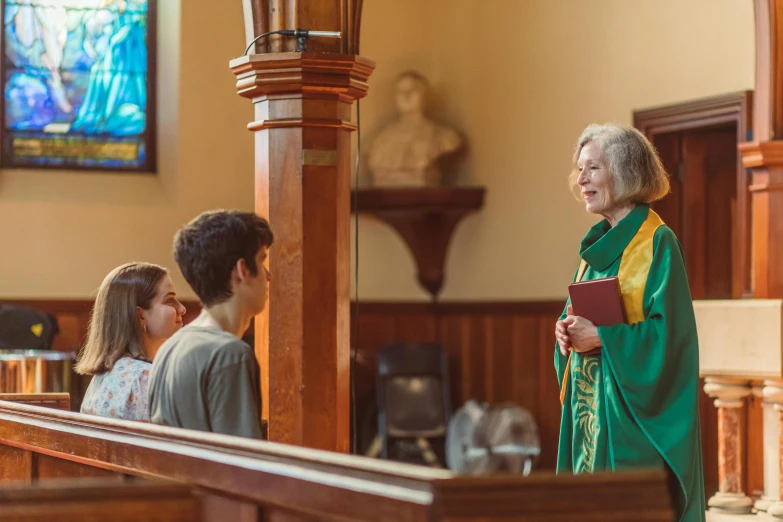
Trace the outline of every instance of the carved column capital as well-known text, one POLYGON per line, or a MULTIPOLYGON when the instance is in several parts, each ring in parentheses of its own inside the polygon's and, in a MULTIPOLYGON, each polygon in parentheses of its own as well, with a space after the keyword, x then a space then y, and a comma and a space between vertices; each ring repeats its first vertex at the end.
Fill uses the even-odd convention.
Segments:
POLYGON ((741 408, 744 404, 744 399, 752 393, 752 389, 749 382, 718 378, 711 378, 709 377, 705 379, 704 391, 707 395, 715 399, 714 404, 717 408, 741 408))
MULTIPOLYGON (((764 402, 773 404, 776 406, 783 405, 783 381, 773 381, 769 380, 764 382, 763 393, 764 402)), ((782 411, 779 408, 778 411, 782 411)))

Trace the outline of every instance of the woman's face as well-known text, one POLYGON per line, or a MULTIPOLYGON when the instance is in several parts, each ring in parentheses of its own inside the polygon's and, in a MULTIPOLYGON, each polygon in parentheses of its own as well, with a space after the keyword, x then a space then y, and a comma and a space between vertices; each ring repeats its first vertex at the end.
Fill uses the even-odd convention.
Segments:
POLYGON ((608 169, 602 149, 596 142, 590 141, 582 147, 577 163, 579 174, 577 181, 580 188, 582 198, 585 202, 587 212, 595 214, 605 215, 613 209, 614 205, 612 185, 612 176, 608 169))
POLYGON ((183 317, 187 309, 178 301, 173 284, 169 276, 165 276, 158 285, 156 294, 148 310, 139 309, 143 328, 146 324, 145 338, 150 342, 146 343, 157 347, 170 337, 183 326, 183 317))

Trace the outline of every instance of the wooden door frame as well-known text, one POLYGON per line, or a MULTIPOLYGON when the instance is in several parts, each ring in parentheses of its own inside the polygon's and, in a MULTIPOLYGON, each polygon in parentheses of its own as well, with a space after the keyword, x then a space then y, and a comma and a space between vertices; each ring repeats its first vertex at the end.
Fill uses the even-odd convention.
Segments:
MULTIPOLYGON (((646 109, 633 111, 633 124, 652 141, 655 135, 664 133, 703 128, 728 123, 736 123, 738 144, 751 140, 753 95, 753 91, 748 90, 712 97, 646 109)), ((737 195, 736 227, 737 233, 733 249, 734 255, 732 266, 732 298, 753 298, 751 246, 751 200, 749 190, 751 180, 738 151, 737 156, 736 188, 737 195)))

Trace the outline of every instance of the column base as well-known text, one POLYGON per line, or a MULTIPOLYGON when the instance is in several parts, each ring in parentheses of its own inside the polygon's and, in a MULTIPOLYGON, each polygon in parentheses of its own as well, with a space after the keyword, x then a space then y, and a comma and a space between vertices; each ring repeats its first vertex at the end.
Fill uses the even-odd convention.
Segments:
POLYGON ((779 500, 770 506, 767 510, 768 514, 777 518, 783 518, 783 502, 779 500))
POLYGON ((754 508, 758 511, 766 512, 771 506, 777 502, 779 502, 779 498, 764 495, 754 504, 754 508))
MULTIPOLYGON (((710 510, 722 513, 737 514, 750 513, 753 505, 753 500, 743 493, 730 493, 718 492, 709 499, 708 504, 710 510)), ((783 516, 783 503, 781 503, 781 513, 783 516)))

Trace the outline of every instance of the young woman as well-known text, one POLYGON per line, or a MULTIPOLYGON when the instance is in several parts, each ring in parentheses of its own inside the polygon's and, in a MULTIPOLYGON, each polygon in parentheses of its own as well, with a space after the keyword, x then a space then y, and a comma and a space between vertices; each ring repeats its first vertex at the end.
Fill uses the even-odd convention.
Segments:
POLYGON ((186 309, 177 299, 174 287, 165 268, 149 263, 134 262, 120 266, 108 274, 99 289, 92 313, 87 339, 75 368, 78 374, 94 375, 82 402, 81 413, 129 420, 148 421, 148 379, 152 361, 163 342, 181 328, 186 309))

